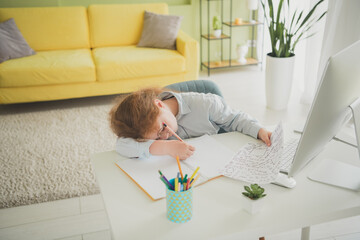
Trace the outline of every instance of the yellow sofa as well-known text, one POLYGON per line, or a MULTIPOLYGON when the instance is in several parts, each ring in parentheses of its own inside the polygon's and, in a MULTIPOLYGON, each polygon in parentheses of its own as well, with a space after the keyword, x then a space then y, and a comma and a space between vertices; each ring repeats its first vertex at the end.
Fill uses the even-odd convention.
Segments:
POLYGON ((168 14, 168 6, 164 4, 117 4, 115 5, 91 5, 87 8, 83 7, 54 7, 32 8, 0 8, 0 22, 13 18, 30 47, 36 51, 35 55, 6 61, 0 64, 0 104, 43 101, 132 92, 142 87, 153 85, 164 86, 172 83, 196 79, 198 78, 199 55, 198 43, 182 31, 179 32, 176 42, 177 50, 135 47, 141 36, 144 10, 161 14, 168 14))

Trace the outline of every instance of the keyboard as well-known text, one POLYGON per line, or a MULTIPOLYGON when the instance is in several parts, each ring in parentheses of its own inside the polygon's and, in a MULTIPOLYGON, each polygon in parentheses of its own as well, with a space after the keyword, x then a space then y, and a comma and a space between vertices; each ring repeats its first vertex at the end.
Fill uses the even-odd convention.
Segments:
POLYGON ((285 142, 283 148, 282 156, 281 157, 280 172, 287 173, 289 172, 294 158, 297 147, 299 143, 300 138, 291 138, 285 142))

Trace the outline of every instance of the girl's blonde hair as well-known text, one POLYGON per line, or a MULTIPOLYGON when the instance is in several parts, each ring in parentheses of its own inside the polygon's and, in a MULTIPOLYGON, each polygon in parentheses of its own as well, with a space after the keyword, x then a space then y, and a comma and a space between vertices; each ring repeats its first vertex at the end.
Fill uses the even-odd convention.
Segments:
POLYGON ((159 108, 155 104, 154 100, 158 98, 158 95, 164 90, 159 88, 146 88, 130 94, 124 97, 120 97, 116 99, 116 102, 109 114, 111 130, 119 137, 132 138, 138 141, 143 141, 148 133, 156 129, 155 119, 156 120, 160 112, 159 108))

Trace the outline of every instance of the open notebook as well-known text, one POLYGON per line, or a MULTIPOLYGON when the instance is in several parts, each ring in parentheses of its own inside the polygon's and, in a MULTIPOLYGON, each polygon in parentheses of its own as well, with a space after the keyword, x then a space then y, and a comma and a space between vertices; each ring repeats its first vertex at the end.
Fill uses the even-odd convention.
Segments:
MULTIPOLYGON (((179 171, 176 159, 169 156, 153 156, 146 159, 122 159, 116 162, 117 166, 123 170, 132 180, 136 182, 138 186, 144 190, 151 199, 156 200, 166 197, 165 185, 159 178, 160 176, 157 170, 161 170, 164 175, 169 179, 175 178, 179 171)), ((219 172, 233 157, 235 153, 219 142, 207 135, 201 137, 187 140, 185 140, 196 148, 195 154, 186 160, 180 162, 183 174, 187 174, 191 176, 197 167, 200 167, 198 173, 200 177, 196 182, 195 186, 217 177, 221 175, 219 172)))

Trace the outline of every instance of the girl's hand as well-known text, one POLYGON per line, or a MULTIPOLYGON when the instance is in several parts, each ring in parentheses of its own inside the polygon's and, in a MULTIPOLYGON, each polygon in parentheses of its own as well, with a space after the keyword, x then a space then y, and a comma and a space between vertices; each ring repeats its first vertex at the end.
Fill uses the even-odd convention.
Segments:
POLYGON ((175 140, 168 140, 166 144, 166 148, 167 154, 175 158, 176 158, 178 155, 180 160, 184 160, 190 157, 194 153, 195 149, 196 148, 189 144, 188 143, 175 140))
POLYGON ((261 128, 258 133, 258 139, 262 140, 267 146, 271 146, 271 140, 270 140, 272 132, 270 132, 263 128, 261 128))
POLYGON ((184 160, 193 155, 194 151, 195 151, 195 147, 185 142, 183 142, 176 140, 155 140, 151 145, 149 149, 149 152, 154 155, 169 155, 175 158, 177 157, 178 155, 180 160, 184 160))

